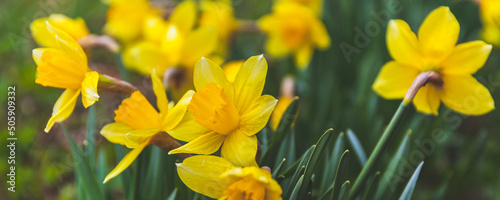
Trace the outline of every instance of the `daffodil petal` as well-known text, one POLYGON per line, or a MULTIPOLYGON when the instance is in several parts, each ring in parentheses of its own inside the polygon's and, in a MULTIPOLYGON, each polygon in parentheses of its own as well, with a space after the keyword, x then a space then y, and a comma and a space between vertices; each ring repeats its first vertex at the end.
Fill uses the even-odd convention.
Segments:
POLYGON ((228 134, 225 139, 221 149, 221 156, 226 159, 232 163, 236 166, 257 166, 255 158, 257 151, 257 137, 254 135, 250 136, 246 136, 242 131, 237 130, 232 133, 228 134))
POLYGON ((183 34, 186 34, 190 32, 190 31, 194 26, 196 21, 197 15, 197 8, 195 2, 190 0, 186 0, 178 4, 175 9, 171 15, 169 19, 169 22, 173 23, 178 28, 182 31, 183 34))
POLYGON ((85 53, 81 47, 77 42, 77 41, 70 36, 70 35, 63 31, 53 26, 47 21, 46 23, 46 27, 48 31, 55 40, 56 48, 60 49, 63 52, 69 57, 76 60, 81 66, 83 68, 88 68, 87 63, 87 58, 85 53))
POLYGON ((262 54, 259 56, 253 56, 244 62, 237 74, 233 84, 234 88, 234 99, 233 104, 239 112, 241 116, 242 115, 254 100, 261 96, 264 86, 268 67, 265 59, 262 54))
POLYGON ((186 112, 183 119, 172 129, 167 131, 167 133, 177 140, 179 140, 187 142, 191 141, 201 136, 210 132, 211 132, 211 130, 195 122, 196 119, 192 113, 188 112, 186 112))
POLYGON ((105 178, 104 183, 108 182, 111 179, 115 177, 125 170, 137 157, 148 144, 149 143, 143 143, 130 151, 118 164, 105 178))
POLYGON ((49 33, 46 27, 46 21, 49 19, 45 18, 41 18, 34 20, 30 25, 31 35, 32 33, 33 38, 36 42, 38 44, 41 46, 50 47, 55 48, 56 46, 55 37, 49 33))
POLYGON ((306 46, 301 48, 295 52, 295 62, 298 67, 303 70, 307 67, 313 55, 314 50, 313 49, 311 46, 306 46))
POLYGON ((470 75, 455 76, 453 75, 444 75, 443 78, 444 84, 444 88, 441 99, 446 106, 455 111, 468 115, 480 115, 485 114, 489 112, 495 108, 494 101, 490 93, 487 88, 470 75))
POLYGON ((164 53, 160 49, 160 45, 152 42, 147 41, 143 41, 132 45, 124 50, 123 55, 123 61, 126 67, 133 69, 143 74, 151 75, 153 68, 154 68, 158 76, 162 76, 165 71, 169 66, 168 62, 166 61, 164 53))
POLYGON ((195 92, 193 90, 189 90, 183 95, 179 101, 169 112, 165 118, 162 124, 163 130, 167 131, 172 129, 178 125, 181 122, 185 115, 187 111, 187 107, 190 102, 192 97, 195 92))
POLYGON ((169 154, 185 153, 204 154, 211 154, 215 152, 219 149, 223 142, 225 138, 225 136, 215 132, 210 132, 199 137, 176 149, 170 151, 169 154))
POLYGON ((50 118, 44 131, 49 132, 52 127, 55 123, 64 121, 65 119, 69 117, 74 109, 77 99, 80 93, 80 89, 66 89, 56 102, 53 108, 52 117, 50 118))
POLYGON ((96 71, 86 72, 84 81, 82 83, 82 92, 81 90, 82 96, 82 102, 85 108, 87 108, 95 103, 99 98, 99 96, 97 92, 97 87, 99 79, 99 75, 96 71))
POLYGON ((452 51, 456 44, 458 40, 460 30, 460 26, 457 20, 453 14, 450 10, 449 7, 441 6, 430 13, 426 18, 420 27, 418 34, 420 45, 422 52, 428 57, 432 57, 434 60, 439 61, 452 51))
POLYGON ((133 130, 125 134, 125 145, 129 148, 136 148, 144 143, 149 143, 149 141, 153 135, 157 134, 160 130, 157 128, 147 128, 149 129, 145 129, 133 130))
POLYGON ((241 116, 240 121, 240 126, 239 128, 245 135, 250 136, 254 135, 263 128, 264 128, 268 121, 278 101, 273 97, 269 95, 263 95, 257 99, 252 103, 247 111, 241 116))
POLYGON ((194 66, 197 60, 204 56, 208 56, 216 49, 217 45, 217 30, 213 27, 200 27, 193 31, 188 34, 184 41, 182 48, 182 59, 181 59, 183 66, 192 69, 194 66))
POLYGON ((290 48, 288 48, 284 42, 280 37, 276 36, 269 36, 269 37, 266 44, 266 49, 269 54, 274 57, 278 57, 276 58, 282 57, 290 53, 290 48))
POLYGON ((157 106, 160 112, 160 115, 163 117, 167 115, 168 111, 168 100, 166 94, 165 89, 162 82, 155 72, 155 69, 151 74, 151 75, 153 90, 154 91, 157 101, 157 106))
POLYGON ((460 44, 456 46, 452 53, 442 62, 442 69, 441 73, 445 74, 464 75, 469 75, 473 74, 484 65, 490 54, 492 49, 492 45, 487 44, 482 41, 474 41, 460 44))
POLYGON ((320 20, 316 19, 312 22, 311 30, 312 34, 311 37, 314 42, 315 45, 320 49, 325 49, 329 47, 330 47, 330 38, 325 26, 320 20))
POLYGON ((221 178, 220 175, 234 167, 231 163, 224 159, 220 157, 212 156, 206 156, 201 155, 197 156, 194 156, 187 158, 181 163, 177 164, 177 171, 180 178, 184 184, 194 191, 202 194, 212 198, 220 198, 224 190, 230 186, 234 182, 227 178, 221 178))
POLYGON ((234 92, 232 84, 226 79, 224 72, 217 64, 212 61, 205 58, 202 58, 196 63, 193 77, 194 81, 194 85, 197 91, 204 89, 208 84, 212 83, 216 83, 217 87, 226 89, 224 90, 229 99, 232 100, 234 96, 234 92))
POLYGON ((426 114, 430 114, 437 115, 440 104, 440 91, 434 86, 430 84, 427 85, 422 87, 421 87, 415 96, 413 102, 415 106, 418 111, 426 114))
POLYGON ((418 66, 422 61, 422 57, 419 46, 418 40, 416 36, 412 31, 408 24, 402 20, 391 20, 388 25, 386 39, 388 50, 393 59, 400 63, 403 63, 412 66, 418 66))
POLYGON ((127 125, 123 123, 111 123, 106 125, 101 129, 100 134, 106 138, 109 141, 113 143, 122 144, 120 145, 125 145, 125 135, 130 132, 134 130, 134 129, 127 125))
POLYGON ((395 61, 390 61, 383 66, 376 79, 372 87, 375 92, 384 98, 389 99, 399 99, 404 97, 407 91, 415 78, 418 76, 419 72, 417 69, 405 64, 401 64, 395 61))

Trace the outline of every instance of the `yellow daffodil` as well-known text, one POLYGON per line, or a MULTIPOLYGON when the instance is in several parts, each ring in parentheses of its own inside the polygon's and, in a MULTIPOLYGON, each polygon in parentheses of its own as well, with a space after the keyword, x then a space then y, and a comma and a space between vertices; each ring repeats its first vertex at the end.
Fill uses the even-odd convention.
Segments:
POLYGON ((479 115, 484 114, 494 109, 494 102, 488 90, 471 75, 483 66, 491 51, 492 47, 482 41, 474 41, 456 45, 460 29, 458 22, 448 7, 439 7, 429 14, 420 27, 417 37, 411 30, 408 24, 402 20, 391 20, 388 26, 386 39, 389 52, 394 60, 385 64, 375 81, 373 88, 378 94, 387 99, 398 99, 403 98, 415 78, 422 72, 434 71, 439 75, 441 80, 428 83, 418 91, 413 101, 417 111, 437 115, 441 100, 448 107, 460 113, 471 115, 479 115))
POLYGON ((500 0, 480 0, 480 5, 481 17, 483 24, 483 29, 481 34, 483 39, 487 42, 492 44, 496 46, 500 46, 500 0))
POLYGON ((40 46, 52 47, 56 47, 56 44, 52 44, 49 42, 55 42, 55 39, 46 39, 53 36, 51 33, 49 33, 46 27, 47 26, 46 22, 48 21, 52 26, 66 33, 70 36, 75 40, 78 40, 83 37, 89 35, 89 31, 86 25, 84 20, 81 18, 72 19, 62 14, 52 14, 47 18, 40 18, 33 21, 30 25, 31 32, 34 39, 40 46))
POLYGON ((194 28, 197 17, 197 9, 196 5, 193 1, 187 0, 177 5, 167 22, 159 17, 152 17, 147 20, 144 30, 146 39, 135 44, 126 49, 124 53, 124 61, 126 65, 142 73, 150 74, 153 68, 155 68, 159 76, 163 76, 163 74, 168 67, 186 67, 192 69, 197 60, 203 56, 207 56, 215 50, 217 39, 217 30, 212 27, 202 27, 194 28))
POLYGON ((237 27, 237 22, 234 16, 233 8, 230 1, 224 0, 202 0, 200 3, 200 7, 202 12, 200 19, 200 26, 204 26, 213 27, 217 30, 218 36, 217 48, 214 55, 219 60, 223 61, 227 54, 229 42, 233 33, 237 27))
POLYGON ((314 10, 319 15, 321 15, 322 11, 322 8, 323 0, 277 0, 280 1, 285 1, 297 3, 301 4, 310 8, 314 10))
POLYGON ((151 7, 148 0, 110 0, 109 4, 109 8, 107 14, 107 21, 104 27, 104 31, 108 34, 113 36, 117 38, 124 43, 128 43, 134 40, 139 38, 142 34, 143 30, 142 28, 147 18, 154 16, 160 16, 158 11, 151 7))
POLYGON ((173 102, 169 103, 161 80, 153 73, 151 76, 152 80, 153 90, 157 99, 158 112, 138 90, 132 93, 130 97, 124 100, 115 112, 115 122, 104 126, 101 133, 108 141, 124 145, 132 149, 106 177, 104 182, 108 181, 119 174, 129 166, 142 151, 146 146, 154 143, 156 139, 161 139, 161 134, 165 132, 176 132, 190 131, 181 125, 188 123, 193 117, 186 116, 186 108, 191 99, 195 91, 188 91, 174 107, 173 102))
POLYGON ((223 200, 239 200, 244 199, 273 200, 282 200, 281 195, 282 191, 280 185, 271 177, 271 173, 267 170, 255 166, 247 167, 236 167, 230 162, 221 157, 211 156, 194 156, 186 159, 181 163, 177 164, 177 169, 180 179, 192 190, 212 198, 223 200))
POLYGON ((330 38, 323 23, 318 19, 316 14, 310 9, 297 3, 285 2, 276 4, 273 8, 273 13, 263 16, 258 22, 259 26, 263 32, 268 33, 268 39, 266 45, 267 52, 272 56, 277 57, 281 57, 289 54, 293 54, 296 65, 302 68, 306 67, 312 57, 315 48, 318 48, 322 50, 327 49, 330 45, 330 38))
POLYGON ((235 61, 232 61, 227 63, 222 66, 222 68, 228 81, 232 83, 233 83, 240 68, 243 65, 244 61, 245 60, 239 60, 235 61))
POLYGON ((287 96, 281 96, 279 99, 278 103, 271 116, 270 121, 270 126, 272 130, 276 131, 283 115, 288 107, 291 103, 293 99, 287 96))
POLYGON ((196 64, 194 71, 194 83, 197 93, 194 94, 192 99, 188 106, 188 111, 194 115, 196 123, 203 126, 205 132, 201 134, 201 130, 195 133, 185 132, 181 134, 171 133, 172 137, 184 141, 189 142, 181 147, 168 152, 171 153, 180 153, 211 154, 221 148, 221 155, 232 163, 237 166, 256 166, 255 158, 257 151, 257 137, 254 135, 265 126, 277 102, 275 98, 269 95, 261 95, 264 87, 267 70, 267 63, 263 55, 250 57, 240 68, 233 83, 228 81, 223 71, 216 63, 204 58, 200 59, 196 64))
POLYGON ((99 74, 88 67, 87 62, 87 58, 83 50, 73 37, 61 30, 52 26, 47 20, 45 26, 40 26, 38 21, 36 25, 30 26, 35 38, 41 41, 40 43, 48 45, 43 48, 37 48, 32 51, 33 58, 37 66, 38 75, 35 82, 44 86, 66 89, 58 99, 54 106, 52 116, 49 120, 44 132, 48 132, 56 122, 61 122, 70 116, 75 106, 78 97, 81 92, 82 96, 82 102, 85 108, 89 107, 96 102, 99 98, 97 91, 97 86, 99 78, 99 74))

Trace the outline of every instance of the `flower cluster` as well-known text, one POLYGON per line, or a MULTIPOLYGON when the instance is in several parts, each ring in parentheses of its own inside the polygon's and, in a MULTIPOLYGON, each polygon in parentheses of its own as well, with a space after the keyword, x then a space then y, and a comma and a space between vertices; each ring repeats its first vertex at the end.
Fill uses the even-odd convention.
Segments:
MULTIPOLYGON (((124 93, 128 95, 115 110, 114 122, 103 126, 99 133, 110 142, 126 146, 130 151, 104 179, 104 184, 127 169, 148 145, 155 145, 182 160, 177 165, 177 174, 185 185, 194 191, 212 198, 225 199, 281 199, 282 189, 267 167, 262 165, 260 158, 261 146, 256 135, 269 124, 271 132, 277 132, 284 114, 295 99, 293 75, 283 79, 279 101, 271 95, 263 95, 268 69, 268 63, 264 55, 253 56, 244 61, 228 61, 232 38, 239 32, 254 30, 268 35, 263 50, 273 59, 278 59, 291 55, 297 68, 304 69, 309 65, 316 49, 325 50, 330 47, 330 36, 321 20, 323 0, 276 0, 270 13, 253 22, 235 19, 232 4, 226 1, 202 0, 198 2, 186 0, 164 9, 145 0, 110 0, 104 32, 114 37, 120 42, 105 39, 104 43, 120 44, 115 53, 128 69, 147 75, 151 80, 151 87, 157 103, 152 104, 144 93, 122 80, 98 73, 99 67, 89 65, 87 54, 91 49, 82 49, 90 32, 81 18, 73 19, 60 14, 53 14, 48 17, 35 20, 30 27, 35 41, 42 47, 33 50, 32 55, 37 67, 36 83, 65 90, 54 105, 52 116, 48 122, 44 132, 49 132, 55 123, 62 122, 70 116, 74 109, 79 95, 84 108, 94 105, 99 99, 98 89, 124 93), (171 81, 180 81, 180 87, 171 87, 171 81)), ((417 110, 423 113, 437 115, 441 102, 452 110, 469 115, 482 115, 495 109, 494 101, 489 91, 472 76, 485 64, 493 46, 480 40, 458 44, 460 25, 448 7, 439 7, 430 13, 421 25, 417 36, 404 20, 392 20, 388 23, 386 40, 389 53, 393 60, 383 66, 373 85, 373 90, 386 99, 404 99, 403 106, 412 102, 417 110)), ((499 1, 483 0, 481 6, 485 28, 483 36, 487 41, 500 44, 500 29, 497 10, 490 8, 499 1)), ((289 123, 292 127, 296 116, 289 123)))

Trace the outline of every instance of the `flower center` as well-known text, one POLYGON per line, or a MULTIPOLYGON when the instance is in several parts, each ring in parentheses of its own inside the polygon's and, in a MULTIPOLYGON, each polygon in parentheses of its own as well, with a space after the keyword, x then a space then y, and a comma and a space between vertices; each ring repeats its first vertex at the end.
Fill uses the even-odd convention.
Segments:
POLYGON ((301 47, 306 41, 309 34, 307 22, 305 20, 298 17, 292 17, 287 20, 282 23, 284 23, 281 31, 281 35, 283 39, 283 40, 289 47, 293 49, 301 47))
POLYGON ((228 200, 260 200, 265 198, 266 191, 266 187, 260 182, 252 178, 249 178, 249 177, 242 180, 236 182, 229 186, 223 193, 223 195, 227 197, 228 200))
POLYGON ((237 129, 240 121, 240 116, 237 110, 234 106, 229 100, 224 90, 217 87, 215 83, 210 83, 203 89, 194 94, 191 101, 186 109, 191 112, 196 118, 195 122, 221 134, 226 135, 237 129))

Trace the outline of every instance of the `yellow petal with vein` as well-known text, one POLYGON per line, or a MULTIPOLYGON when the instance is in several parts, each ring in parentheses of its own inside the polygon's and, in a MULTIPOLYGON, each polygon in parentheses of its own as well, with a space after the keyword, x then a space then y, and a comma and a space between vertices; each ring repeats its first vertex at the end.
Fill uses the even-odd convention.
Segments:
POLYGON ((74 109, 77 99, 80 93, 80 89, 66 89, 56 102, 53 108, 52 117, 50 118, 44 131, 49 132, 53 125, 56 123, 64 121, 65 119, 69 117, 74 109))
POLYGON ((242 115, 254 100, 261 96, 265 83, 266 76, 268 67, 265 59, 262 54, 259 56, 253 56, 244 62, 237 74, 235 80, 233 84, 234 88, 234 99, 233 104, 239 112, 241 116, 242 115))
POLYGON ((99 75, 96 71, 86 72, 84 81, 82 83, 82 92, 81 90, 82 96, 82 102, 85 108, 86 108, 94 104, 99 98, 99 96, 97 92, 97 87, 99 79, 99 75))
POLYGON ((111 123, 106 125, 101 129, 100 134, 106 138, 109 141, 113 143, 122 144, 120 145, 125 145, 125 138, 126 134, 134 130, 134 129, 127 125, 122 123, 111 123))
POLYGON ((125 170, 137 157, 148 144, 149 143, 144 143, 142 144, 136 148, 132 149, 118 164, 105 178, 104 183, 108 182, 111 179, 115 177, 125 170))
POLYGON ((212 156, 194 156, 187 158, 181 163, 177 164, 177 171, 180 178, 183 182, 187 186, 192 190, 212 198, 220 198, 224 190, 230 186, 234 181, 230 181, 233 179, 227 178, 221 178, 220 175, 234 167, 231 163, 224 159, 220 157, 212 156))
POLYGON ((223 143, 225 136, 215 132, 210 132, 199 137, 176 149, 170 151, 169 154, 185 153, 204 154, 211 154, 217 151, 223 143))
POLYGON ((255 134, 263 128, 264 128, 268 121, 278 101, 273 97, 269 95, 263 95, 255 100, 250 106, 247 111, 241 117, 240 122, 240 126, 239 128, 245 135, 250 136, 255 134))
POLYGON ((443 78, 445 88, 441 98, 444 104, 451 109, 458 112, 468 115, 482 115, 487 113, 495 109, 495 104, 493 99, 490 93, 487 88, 470 75, 457 76, 451 75, 444 75, 443 78))
POLYGON ((194 85, 197 91, 204 89, 208 84, 212 83, 216 83, 217 87, 224 88, 227 96, 232 101, 234 96, 234 92, 232 84, 226 79, 224 72, 217 64, 210 60, 205 58, 201 58, 201 59, 197 61, 194 71, 194 85))
POLYGON ((153 90, 155 94, 157 101, 157 106, 160 112, 161 117, 165 117, 168 113, 168 100, 166 94, 165 89, 162 82, 158 76, 157 75, 154 69, 153 70, 151 74, 151 75, 153 90))
POLYGON ((236 166, 246 166, 244 167, 253 166, 257 166, 255 158, 257 151, 257 137, 254 135, 250 136, 246 136, 242 131, 237 130, 232 133, 226 136, 226 139, 225 139, 221 149, 221 156, 226 159, 232 163, 236 166))
POLYGON ((422 49, 422 53, 426 55, 426 58, 429 58, 433 61, 440 61, 452 51, 456 44, 458 40, 460 30, 460 26, 457 20, 453 14, 450 10, 449 7, 441 6, 430 13, 426 18, 420 27, 418 34, 420 45, 422 49))

